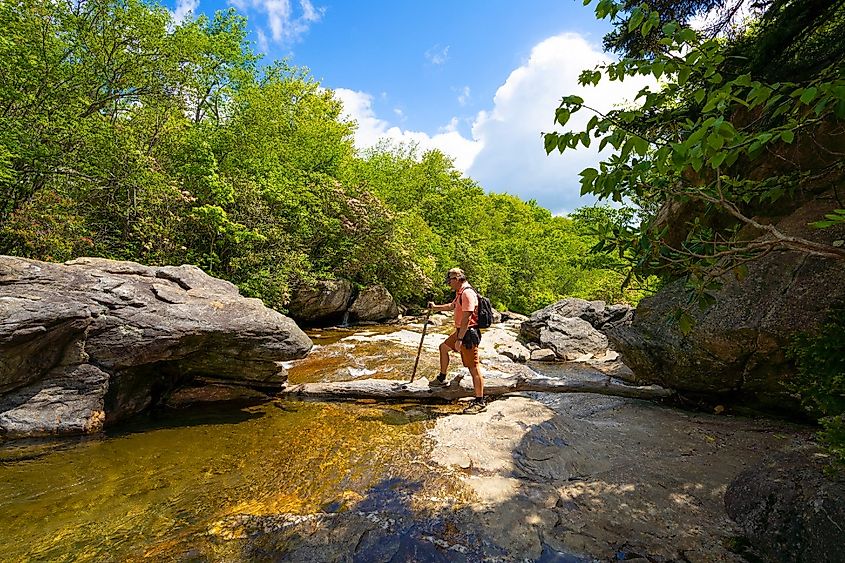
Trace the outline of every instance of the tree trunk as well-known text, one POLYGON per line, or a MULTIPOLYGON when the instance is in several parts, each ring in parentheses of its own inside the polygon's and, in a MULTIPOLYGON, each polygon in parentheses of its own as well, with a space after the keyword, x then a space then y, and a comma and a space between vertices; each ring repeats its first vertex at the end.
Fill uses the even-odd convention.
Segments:
MULTIPOLYGON (((343 382, 292 384, 286 384, 277 395, 298 398, 311 398, 344 400, 367 399, 385 400, 394 399, 430 400, 436 399, 451 400, 474 396, 470 378, 466 376, 467 386, 460 385, 463 376, 459 375, 450 382, 448 386, 430 388, 426 379, 420 379, 412 383, 399 380, 371 379, 343 382)), ((591 393, 632 398, 649 399, 658 399, 670 397, 674 391, 657 386, 632 386, 612 382, 610 376, 602 381, 592 381, 540 378, 531 377, 521 374, 514 377, 485 377, 485 396, 492 396, 520 392, 533 391, 557 393, 591 393)))

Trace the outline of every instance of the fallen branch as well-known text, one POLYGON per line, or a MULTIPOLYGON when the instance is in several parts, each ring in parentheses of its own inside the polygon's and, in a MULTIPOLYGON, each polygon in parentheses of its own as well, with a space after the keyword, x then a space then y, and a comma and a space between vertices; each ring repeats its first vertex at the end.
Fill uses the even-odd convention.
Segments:
MULTIPOLYGON (((452 401, 464 397, 471 397, 473 393, 470 377, 466 378, 467 386, 461 385, 462 375, 458 375, 447 386, 430 388, 427 381, 423 379, 410 383, 401 380, 369 379, 341 382, 293 384, 286 384, 277 395, 288 397, 344 400, 367 399, 385 400, 394 399, 428 400, 437 399, 452 401)), ((674 391, 654 385, 650 386, 631 386, 613 382, 609 377, 602 381, 590 381, 527 377, 520 374, 514 377, 485 377, 485 395, 492 396, 528 391, 558 393, 589 393, 641 399, 658 399, 670 397, 674 391)))

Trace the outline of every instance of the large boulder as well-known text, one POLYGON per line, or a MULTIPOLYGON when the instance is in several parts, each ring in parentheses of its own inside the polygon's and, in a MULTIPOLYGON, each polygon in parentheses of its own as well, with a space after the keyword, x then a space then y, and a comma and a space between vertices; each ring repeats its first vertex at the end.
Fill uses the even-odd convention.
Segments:
POLYGON ((287 377, 282 361, 303 357, 313 344, 291 319, 264 306, 259 300, 241 297, 233 284, 209 276, 195 266, 148 267, 136 263, 84 257, 61 265, 0 255, 0 434, 15 436, 96 432, 105 424, 139 412, 167 396, 170 391, 200 376, 263 388, 281 387, 287 377))
POLYGON ((579 318, 571 318, 552 315, 545 326, 541 328, 539 342, 541 346, 553 350, 558 358, 566 360, 574 360, 586 355, 597 355, 604 354, 608 347, 608 340, 606 336, 597 330, 588 322, 579 318))
POLYGON ((380 285, 376 285, 365 289, 359 292, 352 304, 348 310, 350 321, 380 321, 394 319, 399 315, 400 311, 398 306, 392 296, 386 288, 380 285))
POLYGON ((845 476, 842 472, 826 474, 829 458, 817 451, 798 450, 769 457, 739 474, 728 487, 725 496, 725 505, 728 515, 739 524, 751 546, 769 561, 785 562, 830 563, 843 561, 842 549, 845 544, 845 476))
MULTIPOLYGON (((654 383, 684 391, 712 394, 729 394, 731 398, 762 408, 792 409, 800 413, 800 408, 784 385, 795 369, 785 353, 797 333, 819 326, 835 302, 845 299, 845 261, 794 251, 782 251, 770 253, 749 263, 747 275, 741 278, 726 276, 723 287, 716 293, 716 303, 708 308, 689 307, 687 293, 682 280, 669 284, 653 297, 641 300, 630 324, 618 324, 606 330, 612 347, 621 353, 624 361, 633 371, 638 381, 654 383), (688 335, 682 334, 672 314, 682 308, 689 310, 694 323, 688 335)), ((845 225, 826 229, 811 229, 807 223, 817 220, 837 204, 832 200, 821 198, 805 204, 791 215, 779 221, 776 226, 781 232, 832 245, 841 245, 845 235, 845 225)))
POLYGON ((564 318, 577 318, 587 322, 595 329, 602 330, 612 325, 623 322, 631 316, 632 310, 629 306, 620 304, 607 306, 604 301, 588 301, 578 298, 566 298, 533 313, 522 323, 520 331, 520 338, 528 342, 539 342, 541 328, 547 327, 549 322, 553 317, 564 318))
POLYGON ((325 324, 340 321, 347 310, 353 295, 353 286, 350 281, 343 279, 319 281, 313 286, 303 286, 293 292, 288 308, 289 315, 294 319, 305 324, 313 325, 318 324, 325 324))

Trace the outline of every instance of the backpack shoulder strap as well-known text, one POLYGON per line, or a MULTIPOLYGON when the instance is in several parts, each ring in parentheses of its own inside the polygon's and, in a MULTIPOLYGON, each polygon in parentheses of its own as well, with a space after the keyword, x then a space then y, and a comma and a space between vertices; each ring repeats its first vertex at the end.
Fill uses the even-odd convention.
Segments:
MULTIPOLYGON (((475 310, 477 311, 479 309, 481 300, 481 296, 477 289, 473 286, 470 284, 468 284, 468 287, 474 291, 472 292, 475 292, 477 298, 477 302, 475 310)), ((461 297, 463 293, 464 292, 461 292, 461 297)))

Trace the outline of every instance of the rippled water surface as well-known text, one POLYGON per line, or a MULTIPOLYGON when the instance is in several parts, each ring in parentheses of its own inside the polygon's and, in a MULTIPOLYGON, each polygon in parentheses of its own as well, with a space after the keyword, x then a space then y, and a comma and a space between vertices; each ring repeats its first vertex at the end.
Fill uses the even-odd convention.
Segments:
MULTIPOLYGON (((216 404, 177 409, 163 409, 108 432, 106 436, 49 443, 17 442, 0 446, 0 559, 13 561, 34 559, 55 561, 160 559, 193 557, 229 558, 237 547, 215 535, 215 523, 232 514, 308 513, 321 510, 334 511, 355 503, 368 488, 391 477, 420 476, 419 458, 427 446, 423 435, 438 407, 352 403, 276 402, 255 405, 216 404)), ((346 342, 347 332, 320 331, 312 334, 317 350, 290 368, 292 382, 344 380, 367 376, 405 378, 410 372, 416 350, 384 342, 346 342)), ((436 355, 428 351, 421 362, 420 372, 436 369, 436 355)), ((370 335, 396 330, 378 327, 370 335)))

